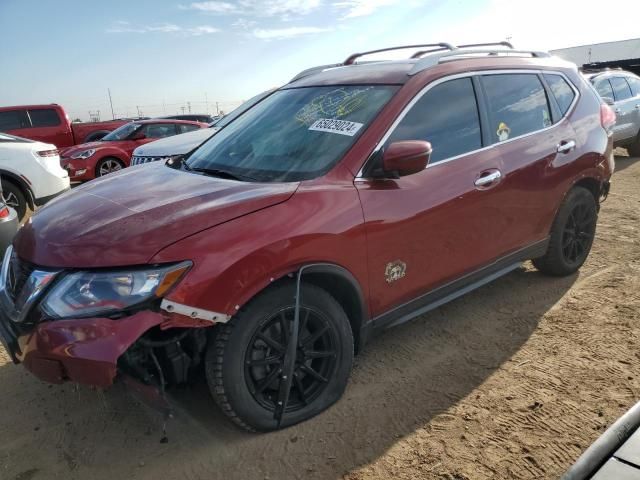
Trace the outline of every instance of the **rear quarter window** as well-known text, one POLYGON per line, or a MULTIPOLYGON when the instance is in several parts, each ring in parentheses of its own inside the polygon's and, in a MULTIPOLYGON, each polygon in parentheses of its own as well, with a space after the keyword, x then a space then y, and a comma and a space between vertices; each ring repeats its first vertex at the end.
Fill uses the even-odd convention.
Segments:
POLYGON ((54 109, 36 109, 32 110, 29 110, 29 116, 31 119, 31 123, 33 127, 47 127, 56 126, 60 125, 61 121, 57 111, 54 109))
POLYGON ((200 127, 196 125, 184 124, 177 124, 178 133, 184 133, 199 129, 200 127))
POLYGON ((495 75, 482 75, 482 81, 486 94, 488 105, 492 143, 497 143, 549 127, 552 123, 549 105, 544 87, 536 74, 495 74, 495 75))
POLYGON ((576 95, 574 91, 565 79, 561 75, 551 74, 544 74, 544 77, 550 88, 563 116, 567 113, 576 95))

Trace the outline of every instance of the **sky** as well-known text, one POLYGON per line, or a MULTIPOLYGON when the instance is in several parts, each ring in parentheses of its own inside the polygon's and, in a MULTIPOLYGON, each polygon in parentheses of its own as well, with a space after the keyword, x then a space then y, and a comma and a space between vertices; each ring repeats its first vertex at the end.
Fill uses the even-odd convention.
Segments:
POLYGON ((542 50, 639 37, 640 0, 611 0, 605 3, 574 0, 245 0, 202 1, 176 0, 0 0, 0 106, 36 103, 60 103, 72 117, 87 120, 90 112, 99 112, 102 120, 111 118, 108 93, 110 89, 116 116, 172 114, 190 110, 195 113, 215 113, 219 110, 228 111, 259 92, 282 85, 300 71, 313 66, 343 61, 350 53, 390 46, 437 42, 464 43, 509 40, 518 48, 542 50))

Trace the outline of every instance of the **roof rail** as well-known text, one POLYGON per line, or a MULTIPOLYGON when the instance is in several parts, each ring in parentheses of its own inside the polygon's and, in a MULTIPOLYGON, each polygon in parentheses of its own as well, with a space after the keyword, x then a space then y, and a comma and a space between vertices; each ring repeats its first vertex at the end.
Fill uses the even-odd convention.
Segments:
POLYGON ((448 51, 428 56, 419 60, 410 71, 407 75, 414 75, 428 68, 435 66, 444 61, 450 61, 462 59, 477 58, 483 58, 476 55, 480 54, 485 54, 488 56, 527 56, 535 58, 546 58, 551 56, 549 53, 540 51, 520 50, 475 49, 473 48, 461 48, 452 51, 448 51))
MULTIPOLYGON (((481 43, 472 44, 458 45, 455 47, 458 49, 477 47, 502 46, 512 49, 515 47, 509 42, 505 41, 501 41, 501 42, 481 43)), ((440 48, 438 49, 422 50, 415 53, 410 57, 413 59, 419 58, 428 53, 433 53, 444 49, 440 48)))
POLYGON ((291 83, 295 81, 313 74, 321 72, 327 69, 332 68, 343 66, 342 62, 335 64, 330 64, 312 67, 304 70, 300 72, 291 79, 288 83, 291 83))
POLYGON ((512 49, 514 49, 513 45, 510 42, 506 41, 500 41, 502 42, 482 43, 468 44, 462 45, 458 45, 458 48, 483 47, 498 46, 503 46, 512 49))
POLYGON ((374 50, 358 53, 353 54, 344 61, 344 65, 352 65, 356 59, 362 56, 371 54, 397 50, 413 48, 434 47, 438 47, 436 51, 442 50, 446 50, 451 51, 457 48, 451 44, 442 42, 444 43, 428 44, 410 45, 386 48, 374 50))

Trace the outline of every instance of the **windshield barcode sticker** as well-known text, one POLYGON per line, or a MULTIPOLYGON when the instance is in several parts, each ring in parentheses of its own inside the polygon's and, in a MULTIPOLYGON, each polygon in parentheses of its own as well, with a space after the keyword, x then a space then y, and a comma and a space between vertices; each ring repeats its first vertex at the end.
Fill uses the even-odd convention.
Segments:
POLYGON ((326 132, 339 134, 349 136, 354 136, 364 124, 360 123, 343 120, 327 119, 321 119, 314 122, 309 128, 309 130, 326 132))

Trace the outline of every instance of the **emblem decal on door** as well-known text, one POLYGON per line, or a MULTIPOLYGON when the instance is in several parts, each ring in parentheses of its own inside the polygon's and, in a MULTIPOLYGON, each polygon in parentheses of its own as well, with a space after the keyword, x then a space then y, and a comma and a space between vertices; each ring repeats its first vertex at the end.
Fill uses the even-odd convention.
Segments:
POLYGON ((391 283, 396 281, 402 278, 406 275, 406 264, 399 260, 395 260, 397 261, 390 262, 386 265, 385 274, 386 282, 391 283))

